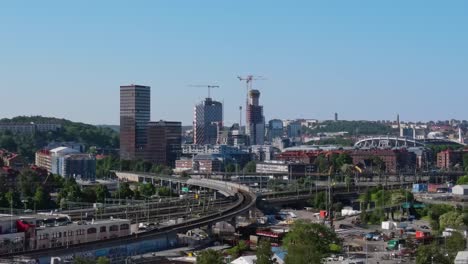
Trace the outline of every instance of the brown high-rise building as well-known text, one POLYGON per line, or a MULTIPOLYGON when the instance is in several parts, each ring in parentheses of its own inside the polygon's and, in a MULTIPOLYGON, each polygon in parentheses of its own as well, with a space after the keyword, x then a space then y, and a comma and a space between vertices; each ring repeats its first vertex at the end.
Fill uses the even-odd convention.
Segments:
POLYGON ((148 122, 148 137, 147 142, 146 155, 145 160, 150 161, 154 163, 173 167, 175 166, 175 162, 180 156, 181 152, 182 130, 182 126, 181 122, 161 121, 157 122, 148 122))
POLYGON ((151 104, 150 95, 150 86, 132 85, 120 86, 120 157, 124 160, 132 160, 144 158, 145 148, 147 141, 147 127, 150 120, 150 108, 151 104))

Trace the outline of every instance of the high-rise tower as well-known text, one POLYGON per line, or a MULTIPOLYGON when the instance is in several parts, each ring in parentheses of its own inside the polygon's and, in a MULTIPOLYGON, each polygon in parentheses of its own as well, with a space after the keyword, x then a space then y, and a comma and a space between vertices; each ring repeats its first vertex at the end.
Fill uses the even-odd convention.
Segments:
POLYGON ((198 144, 202 145, 207 144, 218 144, 218 139, 219 133, 223 127, 223 110, 222 103, 215 101, 208 97, 203 101, 198 104, 194 107, 194 119, 193 123, 194 133, 194 144, 198 144))
POLYGON ((259 105, 260 92, 257 90, 250 90, 249 93, 246 112, 247 112, 246 129, 246 133, 249 137, 250 143, 252 145, 263 145, 265 138, 265 122, 263 114, 263 106, 259 105))
POLYGON ((132 85, 120 86, 120 158, 126 160, 133 160, 145 157, 144 156, 144 150, 147 140, 147 127, 150 120, 150 109, 151 105, 150 94, 150 86, 132 85))

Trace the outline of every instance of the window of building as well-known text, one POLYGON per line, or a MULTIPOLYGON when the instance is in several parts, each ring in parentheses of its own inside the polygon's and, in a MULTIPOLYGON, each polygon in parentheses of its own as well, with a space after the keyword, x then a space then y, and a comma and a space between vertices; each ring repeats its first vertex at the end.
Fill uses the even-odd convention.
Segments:
POLYGON ((123 224, 121 225, 120 226, 120 230, 128 230, 129 229, 129 225, 127 224, 123 224))
POLYGON ((117 225, 113 225, 108 229, 111 231, 118 231, 118 226, 117 225))

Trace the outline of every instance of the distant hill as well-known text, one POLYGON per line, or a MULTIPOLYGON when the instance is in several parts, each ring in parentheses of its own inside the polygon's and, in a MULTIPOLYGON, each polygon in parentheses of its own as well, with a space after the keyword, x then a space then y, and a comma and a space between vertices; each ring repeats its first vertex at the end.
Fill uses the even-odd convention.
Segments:
POLYGON ((120 126, 118 125, 97 125, 97 127, 108 128, 112 129, 113 130, 118 133, 120 133, 120 126))
POLYGON ((61 124, 62 128, 57 131, 41 132, 37 132, 33 134, 14 134, 9 131, 0 132, 0 147, 10 151, 19 153, 25 157, 31 162, 34 160, 34 154, 37 150, 42 148, 51 142, 72 141, 78 142, 84 144, 87 149, 92 146, 104 148, 119 148, 119 135, 114 129, 107 127, 103 127, 51 117, 33 116, 20 116, 9 119, 0 119, 0 123, 54 123, 61 124))
POLYGON ((322 132, 347 132, 351 135, 384 135, 393 134, 397 132, 396 130, 387 125, 371 121, 349 121, 341 120, 339 121, 325 121, 321 123, 317 126, 311 129, 306 129, 306 132, 313 134, 316 134, 322 132))

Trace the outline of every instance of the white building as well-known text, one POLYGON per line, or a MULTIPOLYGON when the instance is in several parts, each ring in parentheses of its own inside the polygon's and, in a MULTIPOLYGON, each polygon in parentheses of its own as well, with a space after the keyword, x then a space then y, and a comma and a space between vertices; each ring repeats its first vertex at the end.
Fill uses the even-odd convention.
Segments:
POLYGON ((468 195, 468 185, 457 185, 453 187, 452 188, 452 194, 457 195, 468 195))

